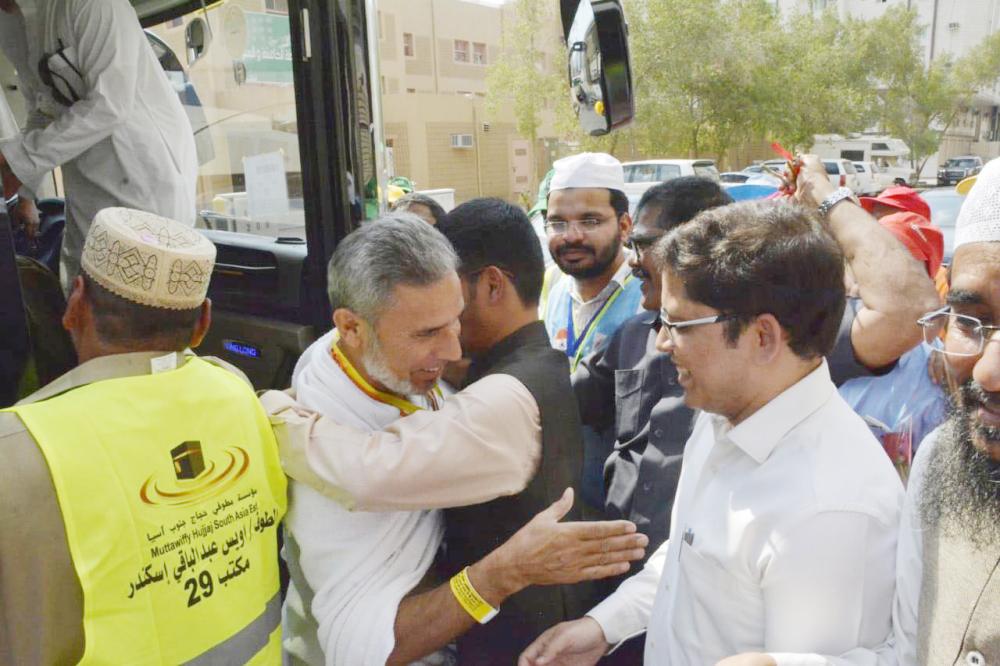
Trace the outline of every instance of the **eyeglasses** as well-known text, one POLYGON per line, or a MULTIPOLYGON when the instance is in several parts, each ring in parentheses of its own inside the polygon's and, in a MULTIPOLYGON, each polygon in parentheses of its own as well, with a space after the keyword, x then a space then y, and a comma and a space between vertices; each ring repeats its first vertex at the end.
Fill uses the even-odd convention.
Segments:
POLYGON ((545 222, 544 228, 549 236, 558 236, 565 235, 569 230, 571 226, 578 230, 581 234, 590 234, 594 232, 607 221, 606 219, 590 218, 586 218, 581 220, 568 222, 563 220, 545 222))
POLYGON ((667 314, 665 308, 661 308, 660 315, 660 321, 670 337, 673 341, 676 332, 689 328, 700 326, 713 324, 738 319, 741 315, 733 314, 723 314, 683 321, 671 322, 667 314))
POLYGON ((629 236, 625 242, 625 247, 633 252, 638 256, 649 250, 654 244, 662 238, 662 234, 657 236, 647 236, 643 237, 629 236))
POLYGON ((1000 326, 986 326, 978 318, 951 312, 951 308, 946 306, 919 319, 917 323, 923 328, 924 340, 935 351, 952 357, 974 357, 982 354, 986 343, 1000 330, 1000 326))

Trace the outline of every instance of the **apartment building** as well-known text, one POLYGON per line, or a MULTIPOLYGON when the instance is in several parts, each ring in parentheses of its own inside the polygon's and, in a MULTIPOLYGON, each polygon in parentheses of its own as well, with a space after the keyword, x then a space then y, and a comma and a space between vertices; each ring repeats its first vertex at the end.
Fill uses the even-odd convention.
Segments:
MULTIPOLYGON (((513 113, 502 107, 492 112, 487 107, 487 70, 502 54, 504 27, 513 20, 513 8, 472 0, 378 0, 380 87, 390 172, 413 179, 419 189, 455 188, 456 204, 478 196, 497 196, 513 202, 530 200, 536 190, 539 173, 548 168, 548 155, 540 139, 536 146, 517 133, 513 113)), ((553 26, 553 39, 559 39, 553 26)))

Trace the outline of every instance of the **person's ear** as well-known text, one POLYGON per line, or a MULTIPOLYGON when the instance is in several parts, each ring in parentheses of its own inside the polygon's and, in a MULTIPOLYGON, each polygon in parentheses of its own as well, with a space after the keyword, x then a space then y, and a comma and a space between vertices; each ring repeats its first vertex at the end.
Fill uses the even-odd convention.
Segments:
POLYGON ((212 301, 207 297, 201 306, 201 311, 192 333, 189 345, 190 349, 196 349, 203 341, 211 325, 212 317, 212 301))
POLYGON ((761 365, 767 365, 775 360, 786 343, 786 333, 776 318, 771 314, 762 314, 757 317, 751 325, 755 355, 757 362, 761 365))
POLYGON ((620 237, 623 243, 625 242, 631 232, 633 224, 632 218, 628 212, 622 214, 618 221, 620 237))
POLYGON ((480 275, 479 284, 485 293, 479 295, 487 298, 491 305, 499 304, 503 300, 507 285, 504 273, 497 267, 493 266, 488 266, 480 275))
POLYGON ((363 348, 365 341, 365 321, 358 315, 352 311, 346 308, 337 308, 333 314, 333 323, 339 333, 340 339, 343 343, 354 349, 359 349, 363 348))
POLYGON ((77 276, 73 282, 71 290, 62 319, 62 325, 66 331, 72 331, 81 329, 86 318, 86 311, 88 304, 85 294, 86 287, 82 276, 77 276))

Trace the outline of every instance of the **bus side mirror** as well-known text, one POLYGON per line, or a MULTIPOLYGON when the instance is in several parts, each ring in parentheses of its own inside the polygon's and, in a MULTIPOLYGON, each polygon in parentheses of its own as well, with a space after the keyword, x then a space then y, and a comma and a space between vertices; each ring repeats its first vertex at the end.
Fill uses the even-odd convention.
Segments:
POLYGON ((562 12, 569 56, 568 70, 573 108, 584 131, 593 136, 603 135, 631 121, 634 115, 634 103, 628 46, 628 31, 620 0, 562 0, 562 12))
POLYGON ((211 40, 211 30, 204 18, 196 17, 189 22, 185 30, 185 46, 187 62, 189 67, 205 56, 209 47, 211 40))

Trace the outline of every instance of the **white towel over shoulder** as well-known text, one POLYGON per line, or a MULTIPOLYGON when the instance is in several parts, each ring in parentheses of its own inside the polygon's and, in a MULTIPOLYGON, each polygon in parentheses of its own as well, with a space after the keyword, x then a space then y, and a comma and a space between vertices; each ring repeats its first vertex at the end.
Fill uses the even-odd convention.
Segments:
MULTIPOLYGON (((324 663, 348 666, 383 666, 394 646, 394 624, 400 600, 421 581, 435 558, 443 536, 443 521, 440 511, 388 512, 351 512, 301 483, 289 482, 290 503, 285 525, 287 541, 286 554, 298 552, 298 558, 288 556, 292 582, 285 608, 285 647, 291 654, 313 663, 321 650, 324 663)), ((357 388, 333 360, 329 352, 333 337, 332 331, 315 342, 301 357, 292 378, 299 403, 346 425, 369 430, 384 427, 401 416, 396 408, 373 400, 357 388)), ((427 406, 420 398, 410 398, 416 405, 427 406)), ((439 661, 432 655, 427 663, 439 661)))

